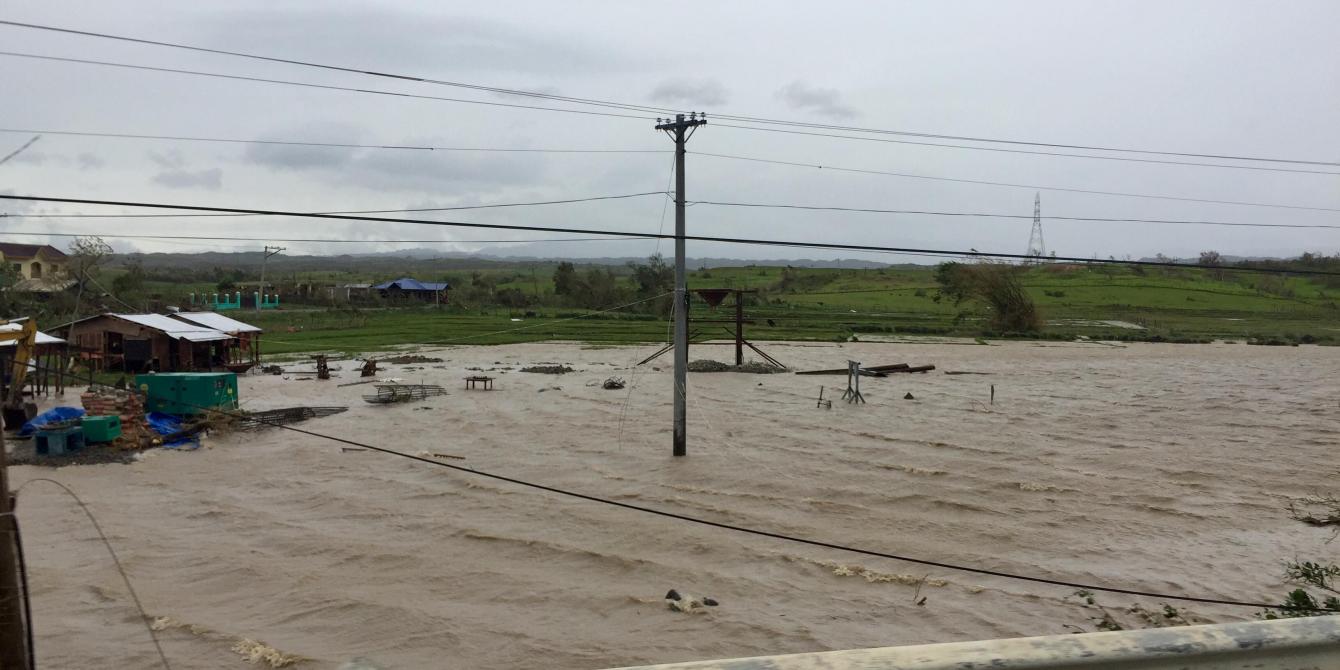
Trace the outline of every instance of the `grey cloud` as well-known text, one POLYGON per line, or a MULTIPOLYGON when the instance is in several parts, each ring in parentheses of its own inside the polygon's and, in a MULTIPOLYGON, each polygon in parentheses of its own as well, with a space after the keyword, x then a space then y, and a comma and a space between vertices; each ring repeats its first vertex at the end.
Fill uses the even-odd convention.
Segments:
MULTIPOLYGON (((326 167, 339 167, 349 164, 358 149, 349 147, 310 146, 271 144, 249 144, 244 151, 244 159, 249 162, 276 168, 298 170, 326 167)), ((260 140, 288 140, 309 138, 313 142, 337 142, 355 144, 367 143, 367 131, 362 127, 346 123, 316 121, 297 127, 276 128, 273 132, 256 138, 260 140)))
POLYGON ((148 156, 154 163, 163 168, 168 169, 179 169, 185 166, 185 159, 180 151, 174 149, 162 153, 154 151, 148 152, 148 156))
POLYGON ((461 152, 407 152, 373 151, 357 158, 338 176, 344 181, 370 188, 397 190, 415 190, 433 192, 450 192, 455 188, 464 187, 477 188, 483 186, 524 186, 535 182, 542 175, 544 160, 533 155, 504 155, 461 152))
POLYGON ((202 188, 215 191, 221 187, 222 179, 222 170, 216 167, 197 171, 192 171, 181 169, 172 169, 161 172, 153 178, 154 182, 170 188, 202 188))
POLYGON ((98 169, 104 166, 105 162, 96 155, 86 152, 78 154, 72 159, 68 155, 35 151, 26 151, 13 156, 10 160, 10 163, 24 164, 37 166, 50 165, 60 167, 68 167, 76 164, 82 170, 98 169))
POLYGON ((150 160, 162 169, 151 181, 170 188, 201 188, 209 190, 218 190, 222 184, 222 170, 218 167, 198 170, 188 170, 188 162, 180 150, 173 149, 165 152, 151 151, 147 154, 150 160))
POLYGON ((809 111, 834 118, 843 119, 855 117, 859 114, 854 108, 841 102, 841 94, 835 89, 815 88, 801 81, 794 81, 777 91, 776 96, 794 109, 809 111))
MULTIPOLYGON (((279 170, 318 173, 337 183, 381 190, 440 192, 453 186, 517 186, 532 183, 543 173, 544 159, 533 154, 517 155, 437 151, 357 149, 271 145, 251 145, 244 154, 247 161, 279 170)), ((431 140, 411 140, 402 144, 424 146, 444 143, 431 140)))
POLYGON ((650 99, 654 101, 669 104, 698 105, 721 105, 727 102, 727 93, 724 86, 718 81, 714 79, 697 79, 675 78, 663 81, 654 88, 650 94, 650 99))
POLYGON ((272 52, 275 44, 282 44, 301 57, 367 67, 398 69, 407 73, 429 75, 441 71, 558 73, 628 71, 645 62, 645 58, 582 40, 565 39, 540 27, 526 28, 518 22, 506 22, 466 16, 448 17, 381 6, 375 9, 319 5, 308 9, 268 8, 227 12, 210 17, 204 26, 214 41, 221 40, 243 51, 272 52))
POLYGON ((49 159, 54 157, 48 154, 42 152, 29 150, 20 152, 11 156, 8 162, 16 164, 42 165, 49 159))
POLYGON ((95 170, 106 166, 106 162, 96 155, 88 152, 82 152, 77 155, 75 160, 81 170, 95 170))
POLYGON ((347 148, 253 144, 246 147, 243 158, 249 162, 278 169, 301 170, 325 168, 337 168, 350 164, 357 149, 347 148))

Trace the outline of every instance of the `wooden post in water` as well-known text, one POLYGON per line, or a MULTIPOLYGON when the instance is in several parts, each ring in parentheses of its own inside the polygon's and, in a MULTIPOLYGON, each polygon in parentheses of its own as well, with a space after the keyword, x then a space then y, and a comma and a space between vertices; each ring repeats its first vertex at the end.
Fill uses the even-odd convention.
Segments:
POLYGON ((743 298, 744 292, 737 290, 735 293, 735 364, 738 367, 743 365, 743 327, 744 323, 743 314, 743 298))

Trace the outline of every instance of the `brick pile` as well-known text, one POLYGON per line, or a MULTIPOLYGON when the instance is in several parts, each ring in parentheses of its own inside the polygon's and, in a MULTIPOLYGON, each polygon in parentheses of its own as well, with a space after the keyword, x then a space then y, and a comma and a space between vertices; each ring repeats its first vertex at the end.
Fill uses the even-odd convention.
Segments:
POLYGON ((81 395, 81 402, 87 415, 94 416, 104 416, 117 415, 120 421, 122 434, 115 443, 128 448, 138 448, 146 437, 151 436, 145 417, 142 397, 137 393, 121 389, 91 388, 81 395))

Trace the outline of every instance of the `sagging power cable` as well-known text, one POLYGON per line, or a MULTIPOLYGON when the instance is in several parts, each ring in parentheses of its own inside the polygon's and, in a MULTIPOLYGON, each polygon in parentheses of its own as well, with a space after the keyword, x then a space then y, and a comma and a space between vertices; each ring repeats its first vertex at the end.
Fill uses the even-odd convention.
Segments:
MULTIPOLYGON (((158 203, 0 194, 0 200, 67 203, 209 212, 219 212, 387 223, 403 223, 452 227, 546 232, 625 237, 676 239, 677 235, 547 226, 531 226, 462 222, 336 214, 327 214, 158 203)), ((1036 257, 1025 254, 955 250, 892 247, 886 246, 692 235, 684 235, 684 240, 736 244, 836 250, 938 255, 947 257, 990 258, 1029 261, 1038 261, 1036 257)), ((1220 270, 1253 273, 1340 276, 1340 271, 1229 266, 1225 265, 1181 263, 1169 261, 1103 259, 1061 256, 1051 256, 1044 260, 1069 263, 1220 270)))

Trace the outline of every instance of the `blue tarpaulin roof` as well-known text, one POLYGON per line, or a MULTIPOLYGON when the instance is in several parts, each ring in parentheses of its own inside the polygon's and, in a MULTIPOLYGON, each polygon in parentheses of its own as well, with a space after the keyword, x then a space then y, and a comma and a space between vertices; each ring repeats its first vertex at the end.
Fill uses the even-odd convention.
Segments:
POLYGON ((372 286, 371 288, 375 290, 387 290, 394 287, 406 291, 436 291, 447 290, 451 287, 445 282, 421 282, 412 278, 406 277, 372 286))

